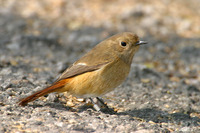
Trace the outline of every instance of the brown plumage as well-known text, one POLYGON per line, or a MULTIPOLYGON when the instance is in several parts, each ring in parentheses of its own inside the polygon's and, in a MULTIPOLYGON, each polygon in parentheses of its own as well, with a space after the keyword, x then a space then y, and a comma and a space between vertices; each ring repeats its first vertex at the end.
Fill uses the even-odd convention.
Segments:
POLYGON ((67 92, 73 95, 81 97, 95 97, 100 96, 111 91, 116 87, 122 83, 129 73, 132 60, 133 57, 139 48, 139 45, 147 43, 139 40, 138 36, 129 32, 125 32, 120 34, 115 35, 103 41, 96 46, 89 52, 84 56, 77 61, 62 74, 52 85, 25 98, 19 101, 19 105, 23 106, 32 101, 36 99, 49 93, 56 92, 67 92))

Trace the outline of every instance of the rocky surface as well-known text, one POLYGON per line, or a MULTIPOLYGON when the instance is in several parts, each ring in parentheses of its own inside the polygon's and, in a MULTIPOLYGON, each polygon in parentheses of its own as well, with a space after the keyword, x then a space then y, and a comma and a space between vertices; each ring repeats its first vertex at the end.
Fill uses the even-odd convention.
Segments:
POLYGON ((200 12, 199 8, 200 2, 197 0, 178 0, 174 2, 166 0, 159 2, 155 0, 150 1, 120 0, 107 2, 98 0, 94 2, 86 2, 88 0, 68 2, 64 0, 33 0, 27 1, 7 0, 9 1, 0 0, 0 111, 0 132, 111 132, 200 132, 200 32, 199 20, 200 12), (149 44, 141 47, 139 52, 135 56, 129 76, 124 83, 113 91, 102 97, 110 108, 109 110, 104 109, 99 112, 95 111, 92 107, 83 100, 64 94, 52 94, 42 97, 26 106, 22 108, 16 104, 18 100, 33 93, 52 83, 60 73, 72 63, 93 47, 99 42, 112 35, 124 31, 129 31, 137 33, 142 39, 148 41, 149 44))

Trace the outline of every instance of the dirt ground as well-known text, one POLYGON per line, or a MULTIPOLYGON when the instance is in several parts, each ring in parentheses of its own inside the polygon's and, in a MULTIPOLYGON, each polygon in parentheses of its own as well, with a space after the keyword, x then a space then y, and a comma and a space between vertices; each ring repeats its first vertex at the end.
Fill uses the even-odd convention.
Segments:
POLYGON ((88 0, 75 0, 71 1, 63 0, 0 0, 0 122, 0 132, 46 132, 95 132, 99 133, 106 132, 134 132, 138 133, 143 132, 147 133, 160 132, 200 132, 200 20, 200 0, 175 0, 177 1, 165 0, 160 1, 156 0, 143 0, 139 1, 135 0, 98 0, 94 1, 88 0), (110 36, 123 31, 129 31, 138 34, 142 40, 148 41, 148 45, 142 46, 139 51, 134 57, 130 74, 124 83, 113 91, 102 97, 111 110, 96 111, 82 99, 77 99, 66 94, 50 94, 40 98, 24 107, 19 106, 16 104, 18 100, 33 93, 49 85, 71 64, 82 56, 88 51, 101 41, 110 36))

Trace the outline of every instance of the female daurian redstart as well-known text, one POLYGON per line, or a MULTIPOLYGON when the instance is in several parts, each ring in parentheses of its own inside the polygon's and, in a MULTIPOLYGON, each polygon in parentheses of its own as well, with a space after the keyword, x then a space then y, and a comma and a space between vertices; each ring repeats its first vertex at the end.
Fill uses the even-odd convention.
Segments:
POLYGON ((19 105, 25 106, 27 103, 32 101, 36 99, 49 93, 56 92, 67 92, 72 95, 85 98, 86 97, 97 97, 105 94, 111 91, 122 83, 125 79, 129 73, 132 61, 134 55, 142 44, 147 44, 143 41, 140 41, 137 35, 129 32, 125 32, 123 33, 117 34, 101 42, 97 45, 90 51, 78 60, 70 67, 64 71, 60 77, 50 86, 27 97, 19 101, 19 105))

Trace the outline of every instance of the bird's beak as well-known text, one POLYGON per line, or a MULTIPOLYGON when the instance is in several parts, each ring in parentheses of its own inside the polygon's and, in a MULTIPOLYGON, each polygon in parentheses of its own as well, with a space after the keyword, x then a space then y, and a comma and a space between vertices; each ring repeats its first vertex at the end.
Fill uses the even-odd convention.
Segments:
POLYGON ((134 45, 140 45, 147 44, 147 42, 145 41, 139 41, 134 45))

